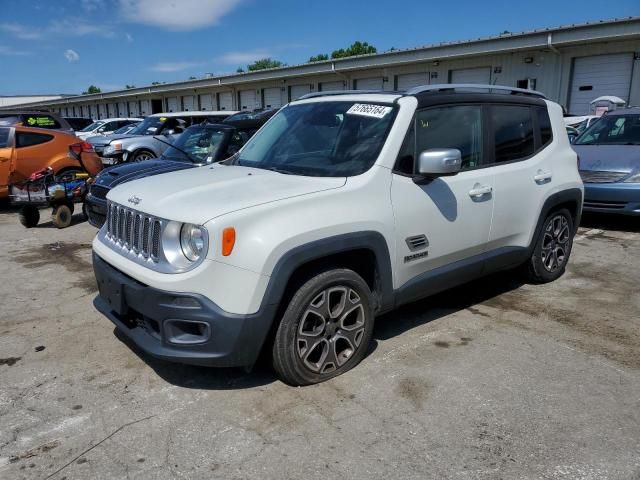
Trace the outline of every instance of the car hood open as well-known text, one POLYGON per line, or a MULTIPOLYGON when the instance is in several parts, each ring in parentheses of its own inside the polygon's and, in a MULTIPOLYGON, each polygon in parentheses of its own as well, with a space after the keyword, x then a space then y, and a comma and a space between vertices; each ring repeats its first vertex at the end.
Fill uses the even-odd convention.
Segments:
POLYGON ((134 180, 111 190, 106 198, 119 204, 162 218, 197 224, 203 224, 216 217, 239 210, 263 204, 345 186, 346 177, 310 177, 295 175, 288 175, 265 170, 238 166, 213 165, 180 171, 169 174, 134 180))
POLYGON ((578 155, 580 160, 579 169, 585 171, 606 171, 624 173, 634 173, 640 170, 640 145, 572 145, 578 155))

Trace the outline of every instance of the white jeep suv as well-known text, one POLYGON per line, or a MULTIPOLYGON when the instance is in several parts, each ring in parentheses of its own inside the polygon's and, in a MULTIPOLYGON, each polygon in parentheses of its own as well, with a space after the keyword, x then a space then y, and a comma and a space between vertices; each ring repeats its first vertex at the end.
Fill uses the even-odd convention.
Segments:
POLYGON ((564 126, 561 107, 536 92, 493 86, 461 85, 418 86, 406 93, 336 92, 310 95, 284 106, 234 157, 220 164, 154 176, 123 184, 108 193, 108 219, 93 243, 94 268, 100 292, 94 304, 133 342, 150 355, 172 361, 203 365, 252 367, 261 352, 269 353, 276 371, 287 384, 302 385, 320 382, 347 371, 363 359, 371 339, 375 316, 399 306, 496 271, 522 267, 532 282, 550 282, 565 272, 582 207, 583 187, 564 126))

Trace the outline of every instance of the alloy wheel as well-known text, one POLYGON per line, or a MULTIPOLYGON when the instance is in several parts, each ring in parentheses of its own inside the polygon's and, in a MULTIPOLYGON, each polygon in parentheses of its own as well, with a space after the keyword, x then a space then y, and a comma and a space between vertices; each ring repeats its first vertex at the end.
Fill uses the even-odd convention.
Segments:
POLYGON ((566 217, 562 215, 556 215, 547 223, 544 234, 542 244, 541 258, 544 268, 549 272, 554 272, 563 267, 567 258, 571 234, 568 221, 566 217))
POLYGON ((313 298, 304 312, 300 321, 295 339, 297 352, 304 365, 313 372, 322 374, 332 372, 344 365, 359 347, 365 332, 365 311, 362 299, 355 290, 346 286, 333 286, 322 291, 313 298))

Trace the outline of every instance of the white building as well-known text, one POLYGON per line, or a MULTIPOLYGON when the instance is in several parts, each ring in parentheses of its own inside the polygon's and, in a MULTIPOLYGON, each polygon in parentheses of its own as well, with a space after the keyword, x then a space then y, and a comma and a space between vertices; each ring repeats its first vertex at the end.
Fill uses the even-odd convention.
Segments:
POLYGON ((47 101, 61 99, 70 95, 24 95, 8 96, 0 95, 0 108, 31 103, 47 101))
POLYGON ((105 93, 29 103, 22 106, 51 109, 67 116, 90 116, 94 118, 147 115, 164 111, 195 110, 238 110, 280 106, 309 92, 348 89, 365 89, 402 90, 416 85, 440 83, 483 83, 522 87, 539 90, 574 114, 587 114, 590 101, 602 95, 613 95, 623 98, 631 105, 640 105, 640 16, 544 29, 455 42, 443 43, 395 51, 245 73, 240 73, 105 93))

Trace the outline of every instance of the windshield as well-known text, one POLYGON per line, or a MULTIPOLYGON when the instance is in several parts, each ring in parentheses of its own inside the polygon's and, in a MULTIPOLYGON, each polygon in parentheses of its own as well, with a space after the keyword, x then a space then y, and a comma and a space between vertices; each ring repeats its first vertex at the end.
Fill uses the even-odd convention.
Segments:
POLYGON ((129 132, 129 134, 134 135, 154 135, 159 133, 162 127, 164 122, 167 121, 167 117, 158 116, 160 117, 148 117, 138 124, 134 129, 129 132))
POLYGON ((125 134, 134 127, 130 124, 122 127, 118 129, 113 132, 115 134, 125 134))
POLYGON ((614 115, 602 117, 588 128, 578 137, 574 143, 576 145, 640 145, 640 115, 614 115))
POLYGON ((175 147, 171 146, 164 152, 163 157, 172 160, 200 163, 211 163, 215 157, 218 150, 222 144, 225 137, 225 130, 221 130, 209 128, 195 128, 187 129, 174 143, 175 147), (185 155, 185 151, 189 156, 185 155))
POLYGON ((383 145, 395 117, 396 109, 390 105, 370 104, 342 101, 331 101, 292 105, 284 108, 271 119, 260 132, 253 137, 234 160, 235 164, 299 175, 334 177, 358 175, 366 171, 374 164, 383 145))
POLYGON ((106 122, 102 121, 97 121, 95 122, 94 122, 84 128, 79 131, 81 132, 90 132, 98 128, 106 122))

